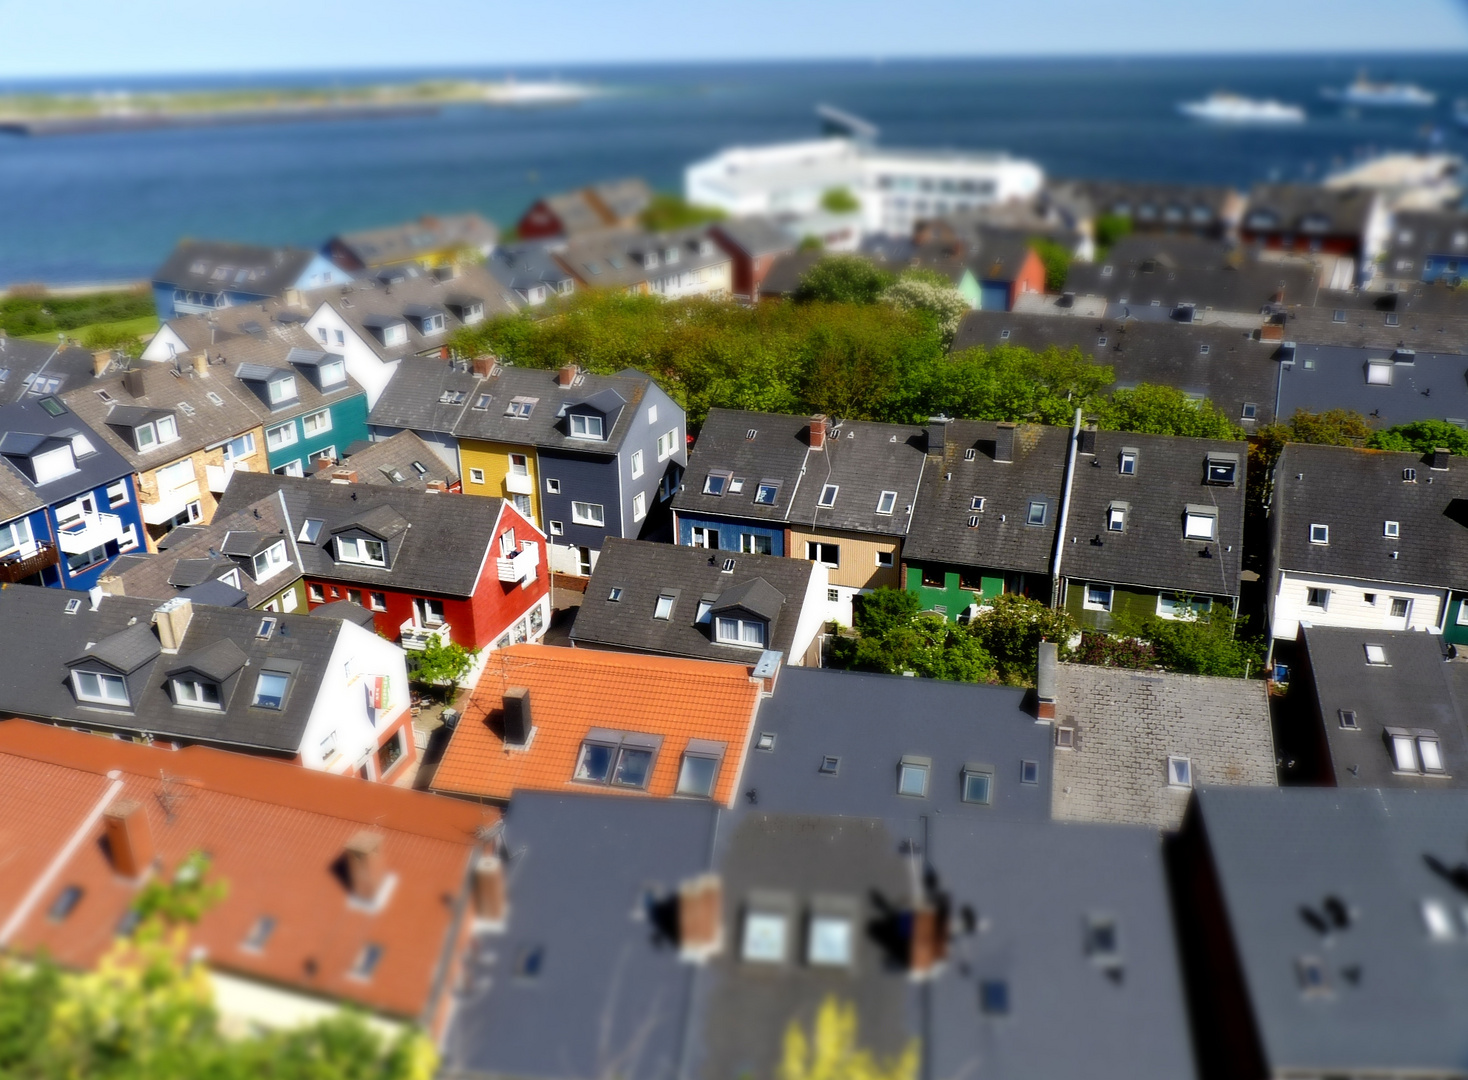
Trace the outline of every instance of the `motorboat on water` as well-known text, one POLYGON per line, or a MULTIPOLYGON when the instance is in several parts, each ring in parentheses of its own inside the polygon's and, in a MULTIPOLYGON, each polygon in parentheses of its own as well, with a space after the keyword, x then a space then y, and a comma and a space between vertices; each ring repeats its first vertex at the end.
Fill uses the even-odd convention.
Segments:
POLYGON ((1355 106, 1424 108, 1434 106, 1438 96, 1433 92, 1411 83, 1372 82, 1363 71, 1350 86, 1342 88, 1326 88, 1321 91, 1324 98, 1355 106))
POLYGON ((1232 124, 1295 124, 1305 122, 1306 114, 1302 107, 1270 99, 1252 99, 1241 95, 1225 92, 1217 92, 1200 101, 1183 102, 1178 105, 1179 111, 1185 115, 1210 122, 1232 124))

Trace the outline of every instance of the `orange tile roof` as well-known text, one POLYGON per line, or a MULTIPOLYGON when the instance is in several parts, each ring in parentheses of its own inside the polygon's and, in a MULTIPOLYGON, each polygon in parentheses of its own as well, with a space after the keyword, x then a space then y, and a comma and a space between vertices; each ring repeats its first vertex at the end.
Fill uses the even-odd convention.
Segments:
POLYGON ((13 719, 0 724, 0 819, 10 863, 0 885, 0 927, 11 923, 24 894, 60 853, 60 865, 35 905, 15 926, 9 944, 27 953, 43 948, 65 965, 90 967, 108 947, 139 886, 114 874, 103 843, 104 822, 87 817, 116 798, 141 801, 148 818, 161 874, 168 874, 193 851, 208 851, 214 874, 228 884, 228 895, 192 929, 192 943, 205 949, 210 965, 411 1019, 424 1014, 432 999, 437 972, 454 926, 454 899, 462 895, 478 831, 498 815, 476 805, 202 747, 170 751, 13 719), (397 879, 385 904, 376 913, 351 906, 338 866, 348 840, 366 826, 381 834, 385 867, 397 879), (276 928, 262 952, 246 952, 240 945, 257 918, 273 916, 276 928), (367 942, 384 948, 372 979, 355 979, 348 973, 367 942), (81 887, 82 898, 65 920, 52 920, 48 909, 63 889, 81 887), (73 836, 81 841, 68 856, 64 847, 73 836))
POLYGON ((745 667, 718 662, 526 644, 501 650, 490 657, 432 781, 433 790, 495 800, 507 800, 516 789, 587 790, 589 785, 572 780, 581 744, 591 728, 602 728, 664 737, 645 791, 591 785, 591 790, 668 797, 674 794, 683 751, 691 738, 726 744, 712 798, 724 805, 732 804, 762 688, 745 667), (503 694, 511 685, 529 688, 534 733, 527 749, 507 748, 501 735, 503 694))

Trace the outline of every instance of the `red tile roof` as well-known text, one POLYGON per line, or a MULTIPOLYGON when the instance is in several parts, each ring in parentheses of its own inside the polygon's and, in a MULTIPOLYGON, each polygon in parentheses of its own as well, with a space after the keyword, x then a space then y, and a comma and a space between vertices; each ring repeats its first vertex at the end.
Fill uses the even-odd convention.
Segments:
POLYGON ((11 931, 7 944, 27 953, 43 948, 65 965, 91 966, 109 946, 140 886, 114 874, 103 841, 102 809, 116 800, 140 801, 148 818, 161 874, 167 875, 193 851, 206 851, 212 858, 212 874, 227 883, 229 893, 192 930, 192 942, 205 950, 211 966, 413 1019, 423 1015, 432 1004, 440 964, 455 928, 455 902, 463 893, 477 832, 497 816, 493 809, 204 747, 170 751, 18 720, 0 723, 0 838, 9 861, 0 880, 0 927, 11 931), (396 876, 390 895, 375 913, 349 904, 340 864, 348 840, 366 827, 381 834, 386 872, 396 876), (277 926, 263 950, 251 954, 240 945, 259 917, 272 916, 277 926), (381 962, 369 980, 348 973, 367 943, 383 947, 381 962), (48 916, 54 899, 70 885, 82 888, 82 897, 64 920, 48 916), (32 891, 35 901, 27 912, 18 910, 32 891))
POLYGON ((519 789, 620 791, 631 795, 673 796, 683 753, 690 739, 709 740, 726 746, 713 791, 715 801, 729 806, 734 796, 762 688, 747 668, 727 663, 526 644, 496 651, 489 659, 431 784, 436 791, 502 801, 519 789), (583 738, 595 727, 664 737, 645 790, 590 785, 572 780, 583 738), (529 688, 534 734, 527 749, 507 748, 502 737, 503 692, 510 686, 529 688))

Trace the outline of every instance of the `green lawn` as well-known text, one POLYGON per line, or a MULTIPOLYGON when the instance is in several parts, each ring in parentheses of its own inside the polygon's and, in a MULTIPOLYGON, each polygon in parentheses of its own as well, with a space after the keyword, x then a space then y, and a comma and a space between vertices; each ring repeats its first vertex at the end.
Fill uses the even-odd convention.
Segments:
MULTIPOLYGON (((155 315, 147 315, 127 320, 112 322, 102 322, 84 325, 64 331, 67 337, 84 344, 89 333, 96 331, 106 331, 110 333, 125 333, 132 336, 139 336, 155 333, 159 326, 159 321, 155 315)), ((63 331, 52 331, 22 336, 27 339, 54 344, 58 339, 57 335, 63 331)))

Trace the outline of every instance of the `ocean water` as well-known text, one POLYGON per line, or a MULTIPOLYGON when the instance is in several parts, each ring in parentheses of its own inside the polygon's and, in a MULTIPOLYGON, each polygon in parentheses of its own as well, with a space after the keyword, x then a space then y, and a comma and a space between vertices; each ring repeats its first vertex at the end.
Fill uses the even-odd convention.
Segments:
MULTIPOLYGON (((1440 148, 1468 155, 1468 132, 1452 123, 1451 102, 1468 96, 1468 56, 1411 57, 1118 59, 744 64, 563 69, 554 74, 601 87, 606 93, 573 106, 530 109, 450 108, 438 115, 33 138, 0 135, 0 283, 116 280, 146 276, 182 235, 314 246, 337 231, 385 224, 426 213, 473 209, 510 224, 537 195, 606 178, 640 174, 660 189, 679 190, 684 166, 723 147, 813 136, 817 103, 831 103, 874 121, 885 145, 1004 150, 1039 161, 1051 175, 1233 183, 1314 178, 1379 151, 1440 148), (1175 105, 1220 89, 1304 104, 1308 123, 1290 128, 1220 128, 1185 119, 1175 105), (1320 88, 1345 84, 1364 66, 1373 78, 1414 80, 1442 95, 1432 110, 1345 110, 1320 98, 1320 88)), ((321 84, 326 76, 305 74, 255 82, 321 84)), ((500 78, 503 70, 458 73, 500 78)), ((393 80, 432 74, 396 72, 393 80)))

